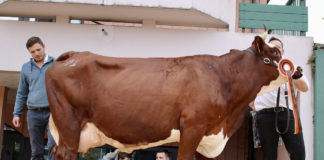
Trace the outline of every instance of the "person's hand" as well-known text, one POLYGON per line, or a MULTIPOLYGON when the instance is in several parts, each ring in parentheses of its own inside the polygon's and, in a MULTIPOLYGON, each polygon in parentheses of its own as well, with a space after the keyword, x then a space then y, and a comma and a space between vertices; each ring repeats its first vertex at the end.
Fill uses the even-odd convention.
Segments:
POLYGON ((302 71, 303 73, 303 71, 301 67, 299 66, 297 66, 296 70, 293 75, 292 78, 294 79, 298 79, 302 77, 303 75, 302 71))
POLYGON ((12 122, 15 128, 16 126, 16 128, 20 127, 21 123, 20 122, 20 117, 13 117, 12 122))

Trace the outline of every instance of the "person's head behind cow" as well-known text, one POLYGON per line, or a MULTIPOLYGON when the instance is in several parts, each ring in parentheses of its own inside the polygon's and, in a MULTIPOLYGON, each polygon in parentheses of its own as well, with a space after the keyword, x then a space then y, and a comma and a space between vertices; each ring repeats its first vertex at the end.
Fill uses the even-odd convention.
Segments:
POLYGON ((156 160, 170 160, 169 152, 166 150, 159 150, 156 154, 156 160))
POLYGON ((268 42, 269 42, 269 43, 274 45, 274 47, 278 48, 281 53, 282 56, 285 52, 283 48, 284 45, 283 44, 281 40, 275 37, 271 37, 268 42))
POLYGON ((118 155, 118 160, 130 160, 131 158, 132 157, 128 154, 124 152, 119 152, 118 155))

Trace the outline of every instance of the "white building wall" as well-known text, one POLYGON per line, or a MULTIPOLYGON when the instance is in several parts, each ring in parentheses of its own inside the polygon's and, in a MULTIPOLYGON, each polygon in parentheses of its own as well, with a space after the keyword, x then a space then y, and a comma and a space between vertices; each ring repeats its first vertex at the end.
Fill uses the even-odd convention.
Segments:
POLYGON ((229 32, 235 32, 236 14, 236 0, 193 0, 194 6, 196 8, 201 11, 206 13, 207 14, 211 15, 211 16, 224 21, 224 22, 228 23, 229 27, 229 32))
MULTIPOLYGON (((6 21, 0 21, 0 70, 7 71, 20 71, 21 65, 31 58, 25 46, 27 39, 32 36, 40 36, 46 45, 46 53, 55 57, 57 57, 64 52, 73 50, 76 51, 90 51, 101 55, 121 57, 173 57, 200 54, 204 54, 221 55, 228 52, 231 49, 245 49, 250 46, 254 38, 255 34, 227 32, 207 31, 180 30, 160 29, 146 27, 142 28, 130 27, 114 27, 98 25, 87 25, 48 23, 44 22, 28 22, 6 21), (108 37, 103 35, 102 29, 106 29, 108 37)), ((303 127, 307 160, 313 160, 313 121, 312 117, 314 112, 313 107, 313 86, 311 72, 311 67, 307 64, 307 60, 312 51, 313 39, 308 37, 278 36, 283 41, 286 52, 286 57, 290 58, 298 64, 304 69, 304 73, 309 79, 312 88, 306 93, 301 93, 301 119, 303 127)))

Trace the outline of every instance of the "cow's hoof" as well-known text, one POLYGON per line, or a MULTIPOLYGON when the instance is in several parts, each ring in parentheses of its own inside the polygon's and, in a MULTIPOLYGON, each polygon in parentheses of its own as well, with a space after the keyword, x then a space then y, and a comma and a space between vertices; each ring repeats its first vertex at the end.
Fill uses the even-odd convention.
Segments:
POLYGON ((57 147, 56 149, 55 156, 55 160, 77 160, 77 153, 75 153, 71 151, 66 148, 61 147, 57 147))

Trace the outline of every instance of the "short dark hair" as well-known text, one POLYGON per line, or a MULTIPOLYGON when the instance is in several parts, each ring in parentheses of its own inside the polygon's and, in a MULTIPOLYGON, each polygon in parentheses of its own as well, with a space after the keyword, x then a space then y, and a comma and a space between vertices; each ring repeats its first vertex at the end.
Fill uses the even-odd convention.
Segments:
POLYGON ((34 44, 38 43, 43 46, 44 46, 44 44, 40 38, 38 37, 32 36, 34 37, 29 38, 26 44, 27 49, 34 45, 34 44))
POLYGON ((165 149, 160 149, 162 150, 158 150, 156 154, 159 153, 163 153, 169 158, 170 158, 169 151, 165 149))
POLYGON ((131 158, 130 154, 128 154, 124 152, 119 152, 118 155, 118 159, 122 159, 127 158, 125 157, 131 158))
POLYGON ((275 37, 271 37, 268 42, 275 41, 275 40, 280 42, 282 46, 282 49, 284 47, 283 42, 279 39, 275 37))

